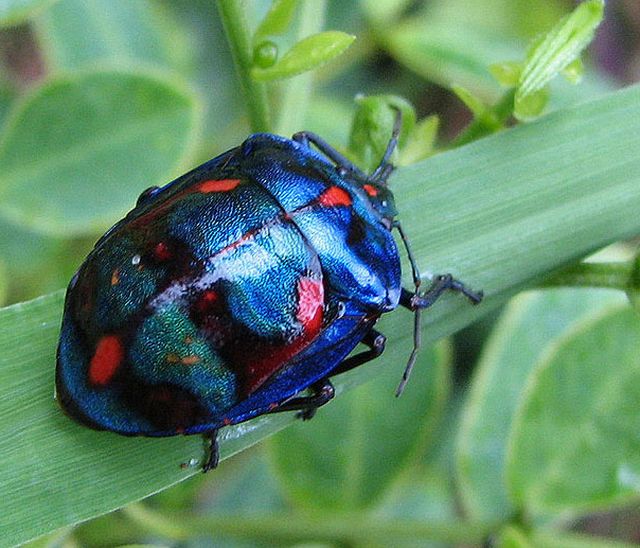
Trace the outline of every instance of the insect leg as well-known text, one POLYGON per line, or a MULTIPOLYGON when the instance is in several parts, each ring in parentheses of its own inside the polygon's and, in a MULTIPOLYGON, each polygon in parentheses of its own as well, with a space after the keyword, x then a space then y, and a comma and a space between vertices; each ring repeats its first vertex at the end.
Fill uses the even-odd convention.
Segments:
POLYGON ((414 293, 402 288, 401 292, 400 303, 403 306, 414 312, 414 329, 413 336, 414 342, 412 351, 406 366, 400 383, 396 391, 396 396, 400 396, 405 388, 416 360, 421 343, 421 313, 422 309, 432 306, 442 295, 445 291, 453 291, 462 293, 474 305, 480 303, 483 297, 482 291, 476 292, 469 289, 461 282, 453 277, 449 274, 435 276, 430 288, 422 294, 414 293))
POLYGON ((339 152, 318 135, 312 132, 296 132, 291 139, 308 147, 312 144, 329 159, 335 164, 339 171, 350 172, 355 174, 367 180, 368 176, 347 158, 339 152))
POLYGON ((203 466, 203 472, 205 473, 217 467, 219 460, 219 447, 217 439, 218 430, 215 429, 210 431, 203 434, 203 437, 207 440, 208 446, 208 455, 206 460, 203 466))
POLYGON ((299 417, 303 420, 309 420, 314 416, 317 409, 331 400, 335 394, 335 390, 332 384, 328 378, 324 378, 309 386, 313 393, 307 396, 297 396, 285 401, 268 413, 275 413, 289 411, 299 411, 299 417))
POLYGON ((381 355, 385 348, 386 336, 374 329, 371 329, 360 342, 369 347, 369 349, 359 353, 344 360, 335 368, 331 372, 331 376, 337 375, 343 373, 370 361, 381 355))
POLYGON ((475 292, 467 288, 463 283, 456 279, 450 274, 439 275, 434 278, 430 287, 424 292, 420 294, 421 276, 414 256, 407 237, 400 222, 394 221, 392 227, 397 229, 406 251, 411 267, 414 286, 414 293, 402 288, 400 300, 400 304, 414 312, 413 348, 403 374, 402 379, 396 391, 396 396, 401 395, 406 385, 416 360, 421 343, 421 310, 432 306, 445 291, 455 291, 461 293, 469 299, 472 304, 478 304, 483 298, 483 291, 475 292))
POLYGON ((395 167, 389 161, 394 151, 397 147, 402 124, 402 113, 400 109, 395 107, 391 107, 396 111, 396 115, 391 137, 388 143, 384 154, 378 166, 370 176, 371 179, 381 183, 385 183, 395 167))
POLYGON ((400 302, 401 305, 413 311, 430 307, 447 291, 452 291, 461 293, 473 304, 479 304, 484 296, 482 291, 473 291, 468 288, 460 281, 456 279, 450 274, 443 274, 435 277, 428 290, 420 294, 411 292, 403 288, 401 293, 400 302))

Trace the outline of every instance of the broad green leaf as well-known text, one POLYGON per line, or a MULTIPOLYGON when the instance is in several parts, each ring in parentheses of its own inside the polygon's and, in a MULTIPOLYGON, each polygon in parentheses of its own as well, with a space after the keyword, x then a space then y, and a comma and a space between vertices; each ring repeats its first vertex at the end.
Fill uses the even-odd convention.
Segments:
POLYGON ((458 515, 457 511, 455 489, 446 470, 437 465, 409 467, 401 478, 394 484, 381 503, 372 511, 376 515, 388 517, 427 519, 433 522, 452 520, 458 515))
MULTIPOLYGON (((382 519, 395 518, 400 520, 415 519, 427 523, 442 523, 449 522, 453 523, 460 517, 457 511, 455 490, 447 471, 439 465, 409 467, 386 495, 382 501, 372 512, 374 519, 382 519)), ((417 540, 412 543, 402 543, 402 548, 448 548, 450 544, 435 541, 417 540)))
POLYGON ((487 520, 507 520, 515 511, 508 499, 504 475, 507 441, 515 411, 521 401, 526 383, 541 354, 550 343, 578 320, 614 302, 625 302, 621 292, 602 290, 555 289, 520 295, 507 306, 484 349, 474 377, 464 410, 456 450, 457 478, 465 513, 474 519, 487 520))
POLYGON ((65 70, 92 67, 98 62, 104 63, 136 65, 142 62, 162 67, 181 68, 190 61, 192 48, 182 26, 163 16, 163 12, 148 0, 110 0, 106 3, 100 0, 60 0, 37 19, 36 28, 43 53, 52 68, 65 70))
MULTIPOLYGON (((437 349, 423 349, 416 365, 412 382, 400 398, 395 397, 395 389, 401 377, 401 367, 376 368, 376 379, 356 389, 347 397, 340 397, 330 405, 318 411, 318 420, 294 425, 271 440, 275 466, 281 483, 290 498, 303 507, 322 508, 333 511, 346 511, 374 505, 417 453, 438 421, 449 391, 449 356, 443 347, 437 349)), ((410 349, 396 346, 390 351, 389 362, 401 365, 406 362, 410 349)))
POLYGON ((255 80, 266 81, 288 78, 319 67, 343 53, 351 44, 355 40, 355 36, 337 31, 325 31, 310 36, 297 43, 288 50, 276 64, 268 68, 255 67, 250 71, 255 80))
POLYGON ((8 291, 8 279, 7 268, 5 262, 4 263, 5 258, 0 254, 0 307, 6 302, 8 291))
POLYGON ((198 109, 196 99, 172 78, 122 72, 101 71, 51 79, 15 108, 0 148, 0 214, 16 223, 48 234, 69 236, 90 233, 106 228, 132 207, 138 194, 145 188, 166 182, 184 161, 196 129, 198 109))
POLYGON ((0 3, 0 27, 4 27, 18 25, 33 17, 54 3, 57 0, 2 0, 0 3))
POLYGON ((273 0, 269 10, 258 26, 253 36, 253 43, 254 47, 259 46, 263 41, 269 37, 284 34, 292 22, 298 4, 298 0, 273 0))
POLYGON ((540 90, 554 77, 560 72, 573 63, 590 42, 597 27, 602 19, 604 10, 604 0, 587 0, 576 7, 573 13, 562 20, 537 43, 529 54, 521 74, 515 98, 515 115, 520 116, 520 104, 529 96, 540 90))
MULTIPOLYGON (((640 158, 635 152, 640 146, 640 87, 636 86, 577 107, 550 114, 527 125, 512 129, 408 167, 398 168, 391 179, 403 221, 424 272, 451 271, 474 288, 484 288, 487 299, 475 308, 456 295, 447 296, 424 315, 424 345, 447 335, 501 305, 512 294, 539 277, 608 243, 640 233, 640 158)), ((129 439, 80 427, 62 415, 52 400, 54 357, 63 296, 56 294, 0 311, 0 386, 0 452, 3 456, 0 479, 4 496, 0 501, 1 528, 8 543, 21 543, 36 535, 98 515, 159 490, 199 471, 195 468, 185 472, 177 464, 202 457, 202 442, 196 437, 155 440, 129 439)), ((223 457, 248 446, 293 421, 294 417, 273 415, 221 431, 223 457)), ((403 344, 409 349, 412 322, 410 313, 401 311, 383 316, 378 328, 388 336, 388 352, 403 344)), ((379 370, 364 366, 350 373, 350 380, 372 378, 379 370)), ((375 362, 382 368, 403 368, 383 356, 375 362)), ((339 389, 344 381, 338 377, 335 381, 339 389)), ((322 420, 322 410, 314 420, 322 420)))
POLYGON ((517 508, 531 515, 564 512, 588 512, 640 500, 640 439, 637 434, 640 421, 640 318, 637 311, 627 305, 615 309, 576 328, 560 340, 537 365, 527 385, 524 398, 512 425, 506 471, 509 491, 517 508))
MULTIPOLYGON (((397 108, 402 114, 402 124, 399 141, 402 146, 415 126, 416 116, 412 105, 401 97, 390 95, 380 95, 378 96, 365 96, 356 98, 357 107, 353 120, 348 149, 356 159, 356 164, 366 172, 371 172, 378 166, 388 146, 397 115, 397 108)), ((391 163, 395 163, 394 157, 391 163)))

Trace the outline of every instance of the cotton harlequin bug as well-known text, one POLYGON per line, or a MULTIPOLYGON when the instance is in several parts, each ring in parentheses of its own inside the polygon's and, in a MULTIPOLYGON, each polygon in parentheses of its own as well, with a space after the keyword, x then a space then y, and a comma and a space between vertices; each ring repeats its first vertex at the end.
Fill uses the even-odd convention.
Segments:
POLYGON ((268 413, 297 410, 308 419, 335 394, 329 377, 356 367, 382 354, 386 338, 373 328, 380 315, 401 305, 415 311, 414 348, 398 391, 405 385, 420 343, 419 311, 430 306, 446 289, 461 292, 474 304, 483 298, 449 275, 437 276, 429 289, 419 294, 420 277, 386 182, 393 169, 389 159, 398 141, 400 116, 380 165, 368 176, 315 134, 302 132, 289 139, 269 134, 255 134, 236 147, 160 188, 154 186, 142 193, 134 209, 101 237, 68 286, 57 358, 56 386, 59 403, 72 418, 92 428, 127 435, 162 436, 203 433, 210 441, 210 453, 203 466, 204 472, 217 465, 217 429, 268 413), (399 253, 391 230, 397 229, 411 261, 415 291, 401 288, 399 253), (348 357, 359 342, 369 349, 348 357))

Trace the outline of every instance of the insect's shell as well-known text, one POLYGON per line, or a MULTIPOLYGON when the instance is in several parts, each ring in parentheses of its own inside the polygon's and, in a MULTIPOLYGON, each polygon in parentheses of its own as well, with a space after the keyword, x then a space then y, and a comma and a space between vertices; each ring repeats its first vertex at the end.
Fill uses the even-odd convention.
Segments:
POLYGON ((135 208, 100 239, 68 286, 57 360, 56 384, 59 401, 69 415, 88 426, 129 435, 163 436, 211 431, 220 426, 241 422, 271 409, 330 373, 366 334, 380 314, 397 307, 400 291, 399 254, 387 222, 372 203, 377 190, 365 179, 344 172, 304 144, 269 134, 256 134, 240 145, 159 189, 143 192, 135 208))

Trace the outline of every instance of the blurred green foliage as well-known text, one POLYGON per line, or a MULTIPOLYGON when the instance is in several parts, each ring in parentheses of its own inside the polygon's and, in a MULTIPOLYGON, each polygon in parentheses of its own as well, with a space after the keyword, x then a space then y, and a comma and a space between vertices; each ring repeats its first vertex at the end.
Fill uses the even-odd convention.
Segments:
MULTIPOLYGON (((385 0, 245 2, 198 0, 6 0, 0 8, 4 65, 0 74, 0 304, 19 302, 63 287, 101 232, 128 210, 139 193, 240 142, 251 130, 314 131, 369 169, 385 147, 395 105, 404 112, 407 123, 397 164, 409 164, 501 131, 516 123, 602 96, 615 86, 582 55, 600 21, 604 3, 588 0, 570 14, 574 4, 560 0, 385 0), (572 88, 555 75, 574 81, 584 72, 584 82, 572 88)), ((624 248, 624 270, 605 263, 602 278, 588 277, 580 265, 554 279, 558 285, 606 286, 619 290, 557 289, 521 294, 504 307, 495 326, 489 319, 475 331, 489 334, 474 351, 446 341, 422 352, 413 381, 399 402, 392 395, 409 344, 390 345, 385 361, 399 367, 383 369, 381 360, 367 366, 368 383, 338 397, 309 424, 295 424, 264 444, 224 462, 213 474, 195 476, 143 502, 35 542, 46 547, 66 542, 89 546, 139 543, 196 546, 253 546, 319 543, 323 545, 410 546, 479 545, 491 536, 502 546, 622 546, 610 540, 587 538, 570 531, 579 517, 584 530, 595 530, 593 512, 617 512, 615 524, 599 534, 638 542, 640 486, 638 316, 625 302, 624 289, 635 299, 638 261, 624 248)), ((36 409, 48 396, 61 294, 0 311, 4 397, 1 442, 7 455, 35 472, 41 465, 39 440, 56 450, 74 442, 89 453, 103 450, 91 436, 64 429, 65 418, 44 405, 45 421, 36 409)), ((109 461, 93 484, 62 491, 53 480, 36 493, 27 474, 0 473, 29 502, 2 514, 0 529, 13 544, 123 505, 179 479, 174 465, 185 452, 181 440, 106 440, 109 461), (149 475, 145 456, 160 453, 165 464, 149 475), (77 494, 95 489, 96 499, 91 509, 77 494)), ((460 243, 454 268, 471 275, 482 264, 489 273, 505 272, 502 280, 483 279, 496 307, 525 283, 525 259, 515 260, 506 251, 518 248, 509 211, 528 217, 527 231, 555 222, 564 236, 562 192, 544 162, 590 164, 593 142, 582 134, 568 135, 570 155, 544 149, 544 130, 531 129, 538 141, 497 140, 487 158, 529 153, 538 160, 497 166, 495 177, 507 177, 508 171, 548 181, 544 189, 557 202, 543 208, 544 197, 495 212, 505 223, 495 245, 478 250, 460 243), (587 139, 582 149, 573 140, 587 139)), ((451 266, 443 239, 472 241, 475 218, 480 234, 491 214, 491 196, 472 204, 448 195, 443 182, 443 193, 406 210, 419 252, 431 251, 429 268, 451 266), (444 208, 456 201, 465 220, 444 213, 451 225, 421 223, 425 206, 444 208), (472 208, 484 204, 484 218, 472 208)), ((590 132, 622 137, 615 164, 593 163, 612 178, 602 182, 602 195, 591 187, 589 207, 568 201, 597 227, 593 246, 580 239, 580 249, 590 250, 607 240, 613 217, 597 217, 599 202, 622 206, 638 198, 623 193, 640 174, 631 157, 640 129, 631 116, 626 127, 584 125, 590 132)), ((422 165, 447 180, 441 160, 398 171, 398 197, 418 201, 422 165)), ((547 234, 539 248, 529 244, 537 262, 555 267, 577 257, 547 234)), ((223 439, 223 455, 229 455, 264 435, 259 425, 223 439)), ((474 316, 452 306, 430 329, 447 334, 474 316)), ((81 451, 54 465, 77 467, 77 482, 91 473, 81 451)), ((633 101, 619 96, 603 106, 621 121, 620 109, 632 110, 633 101)), ((526 194, 526 185, 504 186, 501 179, 490 189, 508 204, 510 187, 526 194)), ((408 338, 406 317, 384 323, 390 332, 408 338)), ((280 417, 263 428, 271 433, 289 421, 280 417)), ((550 127, 557 131, 564 121, 562 111, 550 127)), ((340 388, 359 383, 357 371, 340 388)), ((200 441, 190 439, 189 451, 198 453, 200 441)), ((489 226, 482 242, 492 242, 489 226)), ((624 228, 619 237, 639 232, 624 228)))

